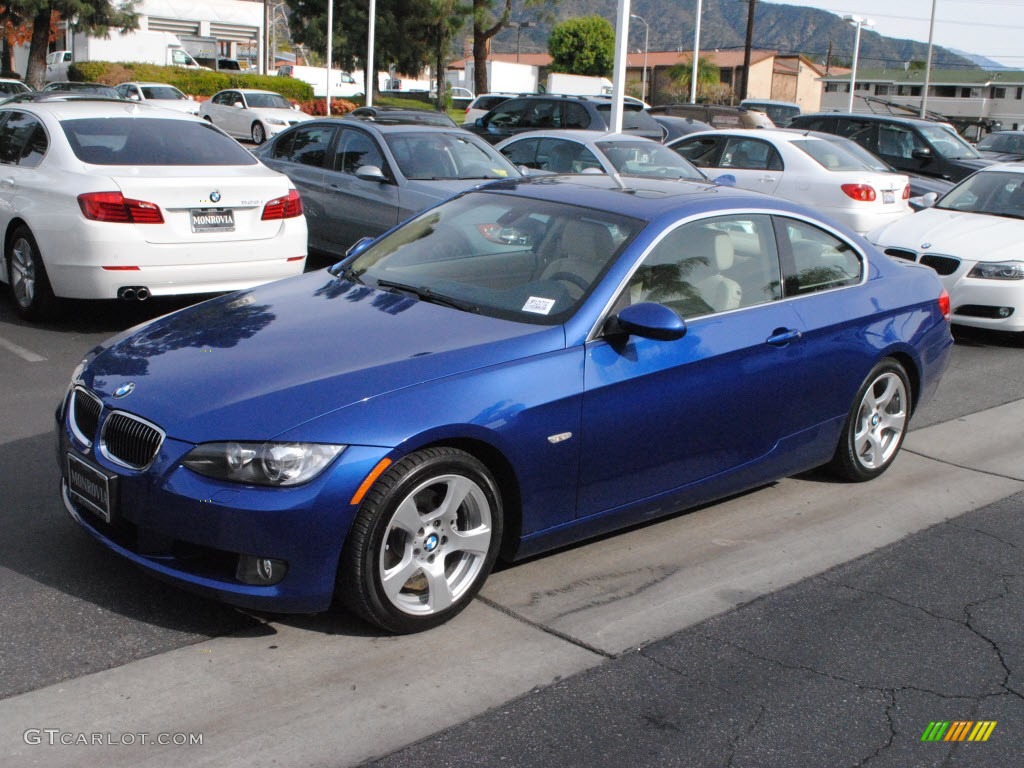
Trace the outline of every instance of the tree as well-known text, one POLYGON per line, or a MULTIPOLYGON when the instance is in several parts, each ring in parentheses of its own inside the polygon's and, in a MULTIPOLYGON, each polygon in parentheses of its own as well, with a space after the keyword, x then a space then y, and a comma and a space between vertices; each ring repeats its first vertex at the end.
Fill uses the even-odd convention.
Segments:
MULTIPOLYGON (((473 30, 474 92, 479 95, 489 91, 486 67, 491 39, 503 29, 511 25, 512 4, 510 0, 472 0, 473 30), (500 8, 500 14, 495 8, 500 8)), ((523 0, 522 9, 531 10, 536 17, 542 20, 549 20, 554 17, 550 9, 557 0, 523 0)))
MULTIPOLYGON (((692 58, 671 67, 668 71, 668 76, 671 84, 669 91, 671 98, 688 102, 692 91, 692 83, 693 67, 692 58)), ((697 97, 699 101, 704 92, 720 84, 721 80, 720 70, 709 58, 698 56, 697 65, 697 97)))
POLYGON ((451 41, 455 34, 462 26, 468 13, 472 10, 471 6, 463 5, 456 0, 430 0, 426 29, 432 39, 433 44, 436 90, 436 106, 439 111, 444 111, 447 107, 447 83, 444 75, 451 52, 451 41))
MULTIPOLYGON (((375 68, 394 68, 403 73, 416 73, 430 61, 434 37, 427 28, 431 17, 431 0, 378 0, 376 6, 375 43, 375 68)), ((332 65, 348 69, 365 67, 367 50, 368 8, 365 0, 335 0, 333 19, 332 65)), ((318 53, 326 51, 326 0, 290 0, 292 36, 295 41, 318 53)), ((371 77, 376 88, 376 77, 371 77)))
POLYGON ((134 0, 125 0, 116 6, 108 0, 19 0, 11 5, 11 10, 19 13, 22 19, 32 18, 33 27, 25 81, 34 87, 41 87, 45 74, 45 61, 54 13, 65 19, 71 20, 70 27, 72 31, 84 31, 98 35, 108 35, 112 28, 124 33, 138 28, 138 16, 134 9, 134 0))
POLYGON ((548 43, 549 52, 552 57, 551 71, 591 76, 607 76, 612 73, 614 62, 615 30, 608 20, 599 16, 587 16, 568 20, 553 27, 548 43))

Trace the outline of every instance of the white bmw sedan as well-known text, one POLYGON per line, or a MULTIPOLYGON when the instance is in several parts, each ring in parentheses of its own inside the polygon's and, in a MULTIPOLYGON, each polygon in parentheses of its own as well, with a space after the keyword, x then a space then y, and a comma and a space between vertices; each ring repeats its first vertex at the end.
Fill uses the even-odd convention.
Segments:
POLYGON ((219 92, 200 105, 200 116, 213 123, 231 136, 239 139, 250 140, 256 145, 298 123, 312 119, 310 115, 301 112, 280 94, 269 91, 249 89, 227 89, 219 92))
POLYGON ((307 231, 301 200, 288 178, 264 166, 236 142, 198 118, 133 103, 102 100, 20 103, 0 107, 0 230, 4 235, 0 277, 9 284, 18 313, 29 320, 52 313, 60 299, 143 299, 153 296, 219 293, 247 288, 303 271, 307 250, 307 231))
POLYGON ((1021 333, 1024 329, 1024 256, 1020 250, 1024 237, 1024 163, 1016 162, 990 166, 966 178, 936 201, 934 195, 925 195, 926 208, 906 218, 868 233, 867 237, 889 256, 930 266, 937 272, 950 297, 953 324, 1021 333))
POLYGON ((837 144, 802 132, 762 129, 732 129, 689 134, 667 145, 713 178, 732 176, 737 187, 769 194, 807 205, 863 234, 884 224, 909 215, 910 183, 906 175, 878 171, 837 144))

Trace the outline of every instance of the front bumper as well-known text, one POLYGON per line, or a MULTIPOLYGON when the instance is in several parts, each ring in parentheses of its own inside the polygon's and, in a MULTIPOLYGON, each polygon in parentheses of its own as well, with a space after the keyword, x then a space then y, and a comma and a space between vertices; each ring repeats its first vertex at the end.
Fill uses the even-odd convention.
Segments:
POLYGON ((339 558, 348 529, 358 509, 348 503, 365 476, 389 449, 351 446, 321 475, 309 483, 292 488, 265 488, 222 482, 203 477, 182 466, 181 459, 194 445, 166 438, 153 465, 141 472, 118 466, 84 444, 68 429, 65 406, 57 413, 57 457, 61 472, 61 496, 71 517, 100 543, 160 578, 194 592, 245 608, 287 613, 311 613, 327 609, 332 601, 339 558), (110 523, 68 492, 68 454, 114 479, 110 523), (239 560, 243 554, 287 562, 287 572, 281 581, 267 587, 244 583, 237 576, 239 560))

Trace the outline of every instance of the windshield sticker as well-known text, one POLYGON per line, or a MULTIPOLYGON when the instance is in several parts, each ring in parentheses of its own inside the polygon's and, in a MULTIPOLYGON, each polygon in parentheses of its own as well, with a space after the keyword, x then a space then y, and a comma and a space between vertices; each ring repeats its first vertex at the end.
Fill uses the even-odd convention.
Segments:
POLYGON ((531 296, 524 306, 522 311, 538 314, 548 315, 556 302, 554 300, 531 296))

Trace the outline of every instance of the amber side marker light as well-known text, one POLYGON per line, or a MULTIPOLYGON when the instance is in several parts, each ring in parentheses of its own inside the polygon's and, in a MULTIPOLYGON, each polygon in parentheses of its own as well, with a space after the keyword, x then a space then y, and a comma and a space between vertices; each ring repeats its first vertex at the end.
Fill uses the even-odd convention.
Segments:
POLYGON ((385 458, 380 461, 366 477, 353 496, 350 502, 351 505, 359 505, 365 495, 379 477, 392 463, 391 459, 385 458))

